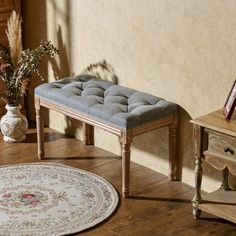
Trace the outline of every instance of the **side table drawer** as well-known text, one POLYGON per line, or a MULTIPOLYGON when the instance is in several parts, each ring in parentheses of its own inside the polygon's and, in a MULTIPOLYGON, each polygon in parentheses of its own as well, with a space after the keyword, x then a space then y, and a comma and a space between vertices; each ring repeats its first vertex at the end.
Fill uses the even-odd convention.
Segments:
POLYGON ((212 153, 214 153, 219 156, 223 156, 226 158, 234 159, 234 157, 236 162, 236 138, 228 136, 227 136, 223 134, 208 130, 206 130, 208 134, 208 151, 212 153))

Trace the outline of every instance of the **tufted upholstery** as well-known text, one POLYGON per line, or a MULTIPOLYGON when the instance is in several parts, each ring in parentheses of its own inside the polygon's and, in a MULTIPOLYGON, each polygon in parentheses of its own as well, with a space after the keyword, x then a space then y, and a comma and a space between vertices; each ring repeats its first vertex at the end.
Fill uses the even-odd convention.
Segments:
POLYGON ((177 105, 155 96, 111 83, 107 81, 97 79, 89 75, 82 75, 78 76, 65 78, 51 83, 42 84, 36 88, 35 93, 38 96, 53 102, 61 104, 74 110, 82 112, 101 119, 105 121, 116 125, 123 128, 131 128, 172 114, 177 112, 177 105))

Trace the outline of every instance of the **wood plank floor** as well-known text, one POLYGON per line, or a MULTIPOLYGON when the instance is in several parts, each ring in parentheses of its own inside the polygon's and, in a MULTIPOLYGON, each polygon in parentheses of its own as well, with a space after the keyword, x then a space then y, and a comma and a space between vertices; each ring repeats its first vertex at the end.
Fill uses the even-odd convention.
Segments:
MULTIPOLYGON (((191 236, 198 235, 204 236, 211 235, 236 235, 236 225, 203 212, 201 220, 195 221, 192 216, 191 201, 194 192, 192 187, 180 182, 170 182, 167 177, 135 163, 131 163, 131 185, 132 196, 127 199, 121 198, 119 207, 113 216, 104 222, 89 230, 83 232, 79 235, 92 236, 140 235, 144 236, 185 235, 191 236)), ((120 194, 121 190, 121 161, 120 157, 101 149, 91 146, 85 146, 78 140, 66 137, 50 129, 45 129, 45 139, 46 161, 61 163, 93 172, 103 177, 113 184, 120 194)), ((36 129, 29 129, 26 142, 10 144, 2 141, 2 136, 0 136, 0 164, 5 164, 29 162, 38 162, 37 155, 36 129)))

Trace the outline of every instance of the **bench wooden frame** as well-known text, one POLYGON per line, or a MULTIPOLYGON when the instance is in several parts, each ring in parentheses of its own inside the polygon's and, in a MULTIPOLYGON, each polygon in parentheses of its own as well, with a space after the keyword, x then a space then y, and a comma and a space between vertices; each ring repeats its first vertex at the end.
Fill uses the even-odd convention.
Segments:
POLYGON ((178 120, 178 113, 138 126, 133 128, 127 129, 112 125, 93 116, 88 115, 78 111, 73 110, 58 103, 49 101, 40 97, 36 96, 35 98, 36 120, 37 128, 38 150, 38 155, 39 159, 43 159, 45 157, 44 144, 44 121, 42 111, 40 108, 43 107, 54 110, 65 115, 76 119, 83 122, 84 135, 83 140, 86 145, 94 145, 94 126, 102 129, 118 136, 120 140, 122 147, 122 194, 125 198, 129 196, 130 187, 129 185, 130 179, 130 147, 133 137, 137 136, 152 130, 167 126, 169 127, 169 176, 171 180, 177 180, 177 142, 178 120))

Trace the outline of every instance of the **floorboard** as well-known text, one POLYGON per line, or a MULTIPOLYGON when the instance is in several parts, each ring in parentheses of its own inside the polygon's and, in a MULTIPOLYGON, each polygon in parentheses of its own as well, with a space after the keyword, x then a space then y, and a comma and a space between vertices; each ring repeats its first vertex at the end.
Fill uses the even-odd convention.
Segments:
MULTIPOLYGON (((132 197, 125 199, 121 197, 120 204, 114 215, 97 226, 81 233, 78 235, 93 236, 102 236, 135 235, 145 236, 186 235, 190 236, 201 235, 207 236, 209 235, 230 236, 236 235, 236 225, 232 223, 203 212, 200 220, 194 220, 192 216, 191 201, 194 192, 194 188, 180 182, 173 182, 169 181, 168 177, 144 167, 135 163, 131 163, 131 187, 132 197)), ((45 145, 46 157, 45 162, 51 162, 60 163, 90 171, 105 178, 121 193, 121 157, 94 146, 85 146, 81 141, 67 137, 51 129, 45 129, 45 145)), ((29 129, 26 140, 21 143, 6 143, 2 141, 2 137, 0 134, 0 165, 8 164, 31 162, 39 162, 37 155, 37 141, 35 129, 29 129)))

